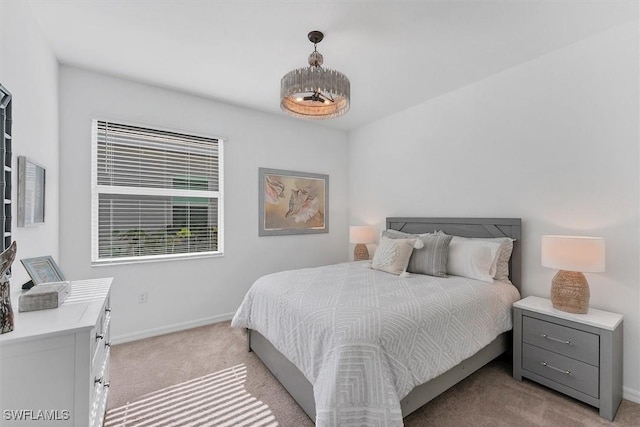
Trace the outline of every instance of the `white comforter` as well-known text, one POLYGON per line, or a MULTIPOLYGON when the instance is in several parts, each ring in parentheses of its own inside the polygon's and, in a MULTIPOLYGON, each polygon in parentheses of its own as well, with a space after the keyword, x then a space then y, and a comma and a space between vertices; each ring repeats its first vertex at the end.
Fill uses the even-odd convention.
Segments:
POLYGON ((261 333, 307 377, 314 389, 318 426, 391 426, 402 425, 400 402, 413 388, 443 373, 480 350, 500 334, 512 328, 511 305, 521 297, 515 287, 501 282, 487 283, 459 277, 437 278, 420 274, 405 278, 370 269, 367 261, 280 272, 262 277, 254 283, 232 320, 232 326, 251 328, 261 333))

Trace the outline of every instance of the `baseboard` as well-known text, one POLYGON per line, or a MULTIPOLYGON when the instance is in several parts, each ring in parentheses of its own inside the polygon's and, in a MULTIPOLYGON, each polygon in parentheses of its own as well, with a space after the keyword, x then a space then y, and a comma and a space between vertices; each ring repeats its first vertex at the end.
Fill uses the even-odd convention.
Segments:
POLYGON ((627 387, 623 387, 623 399, 640 404, 640 391, 631 389, 627 387))
POLYGON ((112 344, 119 344, 152 337, 169 333, 181 331, 197 327, 204 326, 225 321, 231 320, 235 312, 226 313, 215 316, 195 320, 166 326, 158 328, 149 329, 128 334, 111 337, 112 344))

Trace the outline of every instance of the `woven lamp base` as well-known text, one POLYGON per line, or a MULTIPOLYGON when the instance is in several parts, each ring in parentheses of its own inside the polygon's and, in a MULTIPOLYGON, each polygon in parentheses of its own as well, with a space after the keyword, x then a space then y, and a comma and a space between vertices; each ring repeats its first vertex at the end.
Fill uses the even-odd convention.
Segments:
POLYGON ((369 253, 366 245, 361 243, 357 244, 356 245, 354 251, 354 260, 357 261, 365 260, 369 260, 369 253))
POLYGON ((588 283, 583 273, 570 271, 560 270, 554 277, 552 281, 551 294, 551 300, 553 307, 559 310, 571 313, 582 314, 586 314, 589 308, 590 292, 588 283))

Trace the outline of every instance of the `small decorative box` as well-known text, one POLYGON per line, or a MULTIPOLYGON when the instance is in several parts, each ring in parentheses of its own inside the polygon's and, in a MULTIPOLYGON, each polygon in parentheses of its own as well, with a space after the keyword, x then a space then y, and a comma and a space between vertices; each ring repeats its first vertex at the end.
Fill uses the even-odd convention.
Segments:
POLYGON ((63 303, 70 293, 70 286, 68 281, 60 282, 44 283, 35 286, 23 294, 19 298, 19 312, 24 312, 48 309, 57 308, 63 303))

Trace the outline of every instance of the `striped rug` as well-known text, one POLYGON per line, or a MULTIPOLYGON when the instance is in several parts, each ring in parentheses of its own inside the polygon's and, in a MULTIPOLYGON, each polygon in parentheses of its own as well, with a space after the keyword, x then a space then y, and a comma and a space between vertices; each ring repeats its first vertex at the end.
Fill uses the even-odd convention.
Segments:
POLYGON ((247 372, 246 365, 241 364, 229 368, 147 394, 134 401, 108 411, 105 418, 104 427, 156 426, 161 427, 214 426, 218 427, 255 426, 269 427, 278 426, 274 416, 268 406, 248 393, 244 388, 247 372))

